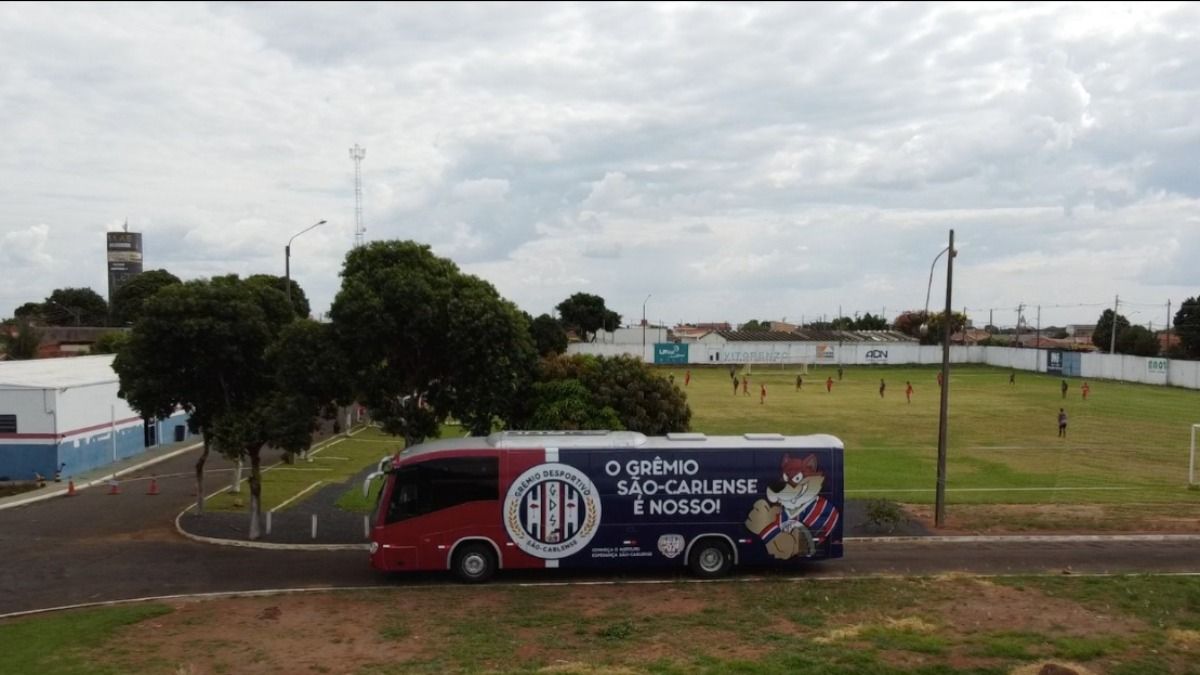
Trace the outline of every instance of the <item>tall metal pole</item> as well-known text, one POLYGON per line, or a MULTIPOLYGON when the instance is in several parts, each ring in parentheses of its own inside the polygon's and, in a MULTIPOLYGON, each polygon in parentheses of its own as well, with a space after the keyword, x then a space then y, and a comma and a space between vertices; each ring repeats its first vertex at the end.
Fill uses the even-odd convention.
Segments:
POLYGON ((1172 303, 1168 299, 1167 308, 1167 321, 1165 330, 1166 334, 1165 348, 1164 351, 1171 349, 1171 307, 1172 303))
POLYGON ((291 302, 290 265, 290 244, 299 236, 319 226, 326 224, 327 221, 323 219, 294 235, 291 238, 285 246, 285 291, 290 308, 291 302))
POLYGON ((643 363, 647 360, 646 357, 646 304, 652 295, 653 294, 648 294, 645 299, 642 306, 643 347, 642 356, 643 363))
POLYGON ((1037 308, 1037 319, 1036 338, 1035 347, 1039 349, 1041 348, 1040 325, 1041 318, 1040 320, 1041 309, 1040 304, 1037 308))
POLYGON ((1115 298, 1111 325, 1110 354, 1115 354, 1115 346, 1117 331, 1117 315, 1119 304, 1119 294, 1115 298))
POLYGON ((935 527, 943 527, 945 518, 945 496, 948 425, 948 395, 950 383, 950 369, 949 364, 953 261, 956 254, 954 247, 954 231, 950 229, 947 264, 946 298, 942 358, 942 383, 940 395, 940 408, 938 442, 937 474, 935 517, 935 527))

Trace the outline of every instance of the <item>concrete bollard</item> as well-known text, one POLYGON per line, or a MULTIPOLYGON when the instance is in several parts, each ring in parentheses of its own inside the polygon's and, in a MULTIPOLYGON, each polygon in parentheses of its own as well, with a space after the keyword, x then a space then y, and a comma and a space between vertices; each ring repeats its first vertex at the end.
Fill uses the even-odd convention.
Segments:
POLYGON ((369 516, 365 515, 363 517, 363 523, 364 539, 370 539, 370 520, 369 516))
POLYGON ((270 536, 272 529, 272 512, 268 511, 266 514, 265 527, 265 533, 270 536))
POLYGON ((316 514, 312 514, 311 519, 311 538, 315 540, 317 538, 318 524, 318 518, 316 514))

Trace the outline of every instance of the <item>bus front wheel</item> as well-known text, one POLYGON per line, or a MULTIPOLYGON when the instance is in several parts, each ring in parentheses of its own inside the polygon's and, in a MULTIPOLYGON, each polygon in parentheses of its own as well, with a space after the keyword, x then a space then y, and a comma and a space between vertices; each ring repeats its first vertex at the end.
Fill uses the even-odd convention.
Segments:
POLYGON ((497 565, 494 553, 485 543, 465 543, 457 550, 454 557, 453 568, 456 575, 461 581, 468 583, 483 583, 491 579, 495 572, 497 565))
POLYGON ((733 567, 733 556, 729 546, 724 540, 715 538, 707 538, 696 543, 693 547, 689 560, 689 566, 693 574, 700 578, 718 578, 727 575, 733 567))

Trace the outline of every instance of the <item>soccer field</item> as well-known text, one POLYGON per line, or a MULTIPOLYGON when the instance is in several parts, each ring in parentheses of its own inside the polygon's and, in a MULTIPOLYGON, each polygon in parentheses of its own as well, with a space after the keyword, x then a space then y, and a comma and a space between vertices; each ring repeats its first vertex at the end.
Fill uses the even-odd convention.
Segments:
MULTIPOLYGON (((1200 392, 1166 387, 1092 380, 1088 400, 1081 400, 1082 379, 1071 377, 1065 401, 1060 394, 1061 377, 1017 371, 1015 384, 1009 384, 1009 370, 970 365, 951 368, 947 478, 948 502, 986 504, 1179 503, 1200 514, 1200 491, 1186 489, 1190 424, 1200 422, 1200 392), (1057 437, 1057 415, 1061 406, 1070 417, 1066 439, 1057 437)), ((935 495, 939 394, 936 367, 847 366, 840 383, 834 366, 811 367, 800 391, 795 390, 796 369, 762 365, 750 375, 749 395, 734 394, 727 366, 691 368, 691 385, 684 386, 686 368, 658 368, 663 375, 674 374, 676 386, 684 388, 693 411, 692 430, 713 434, 776 432, 787 434, 832 433, 843 440, 846 450, 846 490, 850 497, 881 497, 908 503, 931 503, 935 495), (904 399, 907 380, 915 388, 911 404, 904 399), (766 403, 760 403, 760 384, 767 386, 766 403), (878 395, 881 377, 887 382, 885 397, 878 395), (826 392, 825 380, 834 377, 832 392, 826 392)))

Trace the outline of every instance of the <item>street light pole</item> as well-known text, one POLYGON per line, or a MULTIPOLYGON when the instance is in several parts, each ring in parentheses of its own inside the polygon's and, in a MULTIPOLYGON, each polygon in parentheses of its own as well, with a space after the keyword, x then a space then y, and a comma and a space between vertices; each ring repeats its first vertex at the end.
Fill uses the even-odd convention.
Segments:
POLYGON ((298 233, 292 236, 285 247, 285 291, 290 309, 292 307, 291 302, 290 265, 290 247, 293 240, 301 235, 321 225, 326 224, 327 220, 321 220, 298 233))
POLYGON ((948 434, 948 392, 950 384, 949 369, 949 358, 951 327, 951 313, 953 261, 956 254, 954 247, 954 232, 951 228, 949 232, 949 244, 946 250, 950 252, 947 261, 946 301, 945 305, 942 357, 942 384, 940 394, 940 407, 938 441, 937 476, 935 514, 935 528, 944 526, 945 510, 946 462, 948 434))
POLYGON ((642 361, 646 362, 646 353, 645 355, 646 347, 646 304, 652 295, 653 294, 648 294, 643 302, 642 311, 643 344, 642 361))

